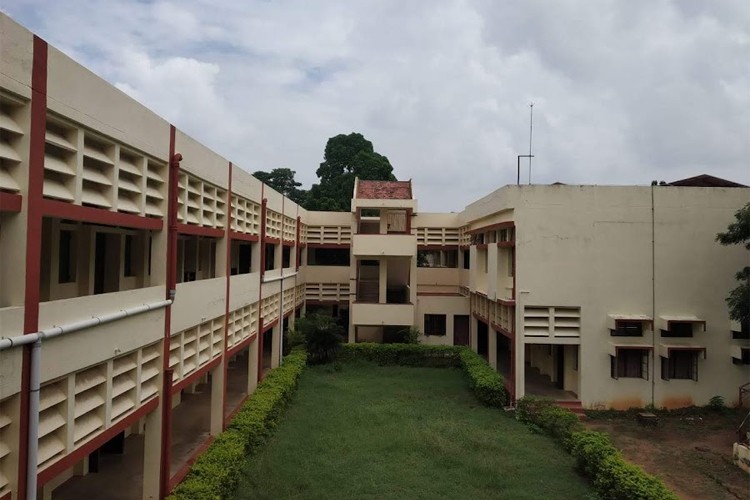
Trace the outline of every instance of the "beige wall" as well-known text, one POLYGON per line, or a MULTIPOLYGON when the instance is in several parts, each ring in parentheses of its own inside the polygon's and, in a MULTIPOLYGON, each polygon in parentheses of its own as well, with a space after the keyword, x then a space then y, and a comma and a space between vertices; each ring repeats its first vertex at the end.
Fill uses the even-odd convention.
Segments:
POLYGON ((469 299, 464 297, 417 296, 417 320, 416 324, 423 335, 420 337, 421 343, 432 345, 453 345, 454 335, 454 319, 455 315, 466 315, 469 311, 469 299), (446 314, 446 336, 428 336, 424 335, 424 318, 425 314, 446 314))

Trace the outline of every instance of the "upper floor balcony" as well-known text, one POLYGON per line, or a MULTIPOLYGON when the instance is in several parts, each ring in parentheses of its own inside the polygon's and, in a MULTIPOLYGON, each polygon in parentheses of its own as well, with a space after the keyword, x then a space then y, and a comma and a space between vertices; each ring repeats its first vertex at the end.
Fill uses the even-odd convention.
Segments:
POLYGON ((417 247, 417 240, 415 235, 409 234, 355 234, 353 238, 352 252, 355 257, 370 257, 386 256, 409 257, 416 255, 417 247))

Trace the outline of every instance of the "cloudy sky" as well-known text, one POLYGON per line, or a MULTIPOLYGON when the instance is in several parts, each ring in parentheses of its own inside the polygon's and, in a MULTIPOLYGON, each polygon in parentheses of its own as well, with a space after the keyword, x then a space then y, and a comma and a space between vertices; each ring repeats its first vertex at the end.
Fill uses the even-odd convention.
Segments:
POLYGON ((623 0, 569 1, 457 0, 303 1, 198 0, 162 1, 132 0, 3 0, 0 9, 208 146, 249 171, 289 166, 306 187, 315 180, 326 139, 339 133, 362 132, 392 162, 398 179, 413 179, 421 210, 454 210, 504 184, 516 182, 516 154, 527 154, 529 146, 529 103, 534 101, 533 183, 648 184, 654 179, 670 181, 706 172, 750 185, 750 3, 745 0, 623 0))

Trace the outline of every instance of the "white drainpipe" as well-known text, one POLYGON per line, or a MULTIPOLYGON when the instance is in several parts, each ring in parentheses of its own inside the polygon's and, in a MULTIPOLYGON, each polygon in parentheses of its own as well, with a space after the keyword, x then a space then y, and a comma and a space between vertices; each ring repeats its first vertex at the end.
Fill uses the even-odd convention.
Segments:
POLYGON ((7 350, 14 347, 32 344, 30 359, 30 372, 28 432, 27 491, 27 499, 37 499, 38 449, 38 435, 41 373, 41 349, 42 341, 48 339, 99 325, 113 322, 128 317, 163 308, 172 304, 173 300, 169 299, 139 306, 102 316, 98 316, 61 326, 57 326, 31 334, 0 338, 0 351, 7 350))

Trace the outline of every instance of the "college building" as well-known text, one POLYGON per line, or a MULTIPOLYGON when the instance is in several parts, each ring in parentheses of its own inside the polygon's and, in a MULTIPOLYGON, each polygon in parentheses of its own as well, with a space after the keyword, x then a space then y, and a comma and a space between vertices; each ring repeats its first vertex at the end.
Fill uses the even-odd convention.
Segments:
POLYGON ((723 246, 714 240, 750 199, 750 188, 708 176, 642 186, 514 185, 502 187, 456 213, 421 213, 410 182, 356 181, 350 212, 309 212, 257 180, 236 164, 206 147, 0 13, 0 500, 98 498, 162 498, 184 477, 193 461, 219 434, 267 372, 282 363, 283 333, 299 315, 320 310, 335 316, 346 329, 349 342, 396 342, 407 328, 418 327, 422 344, 469 345, 502 374, 513 401, 529 393, 551 397, 571 407, 623 409, 651 405, 670 408, 706 404, 713 395, 737 405, 743 386, 750 382, 750 330, 730 320, 725 298, 736 285, 734 274, 750 262, 743 245, 723 246))

